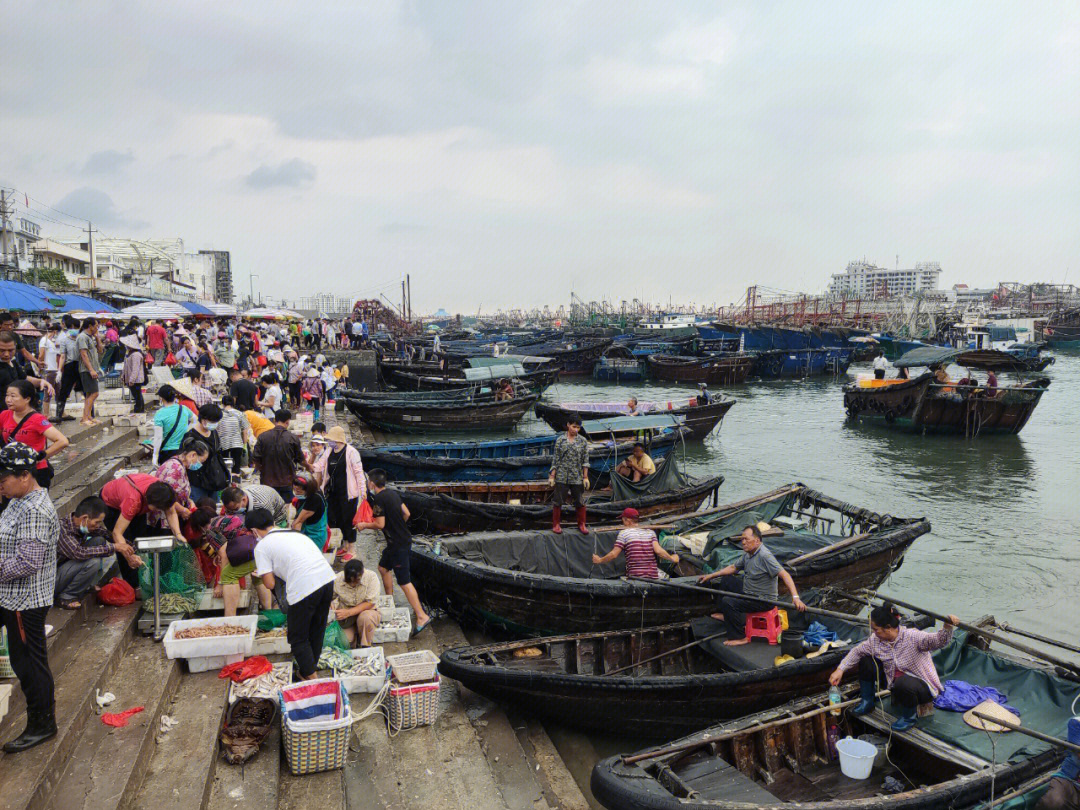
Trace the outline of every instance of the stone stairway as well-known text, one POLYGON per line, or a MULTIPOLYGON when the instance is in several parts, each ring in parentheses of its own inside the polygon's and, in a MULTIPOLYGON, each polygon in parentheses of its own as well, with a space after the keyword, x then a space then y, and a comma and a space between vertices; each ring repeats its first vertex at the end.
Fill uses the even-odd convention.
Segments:
MULTIPOLYGON (((122 608, 104 607, 89 598, 81 611, 50 610, 49 658, 56 683, 58 734, 53 740, 20 755, 0 755, 0 810, 161 810, 167 806, 195 810, 308 810, 381 810, 423 808, 485 810, 586 810, 587 803, 539 723, 509 718, 502 708, 444 678, 438 724, 388 736, 384 718, 378 714, 355 724, 348 764, 342 770, 295 777, 287 769, 277 729, 254 760, 242 768, 226 764, 218 753, 217 736, 224 710, 226 685, 214 671, 190 674, 182 662, 166 660, 162 646, 136 634, 138 604, 122 608), (117 698, 105 711, 119 712, 137 705, 145 708, 117 730, 101 723, 95 698, 97 690, 113 692, 117 698), (165 713, 180 722, 169 732, 160 731, 160 717, 165 713)), ((142 454, 134 428, 80 429, 76 448, 68 452, 51 493, 62 515, 142 454)), ((442 650, 467 643, 457 623, 444 619, 408 643, 383 645, 387 654, 421 649, 442 650)), ((20 689, 15 688, 8 717, 0 725, 0 740, 12 738, 25 724, 25 706, 20 689)), ((367 707, 371 695, 353 695, 354 712, 367 707)))

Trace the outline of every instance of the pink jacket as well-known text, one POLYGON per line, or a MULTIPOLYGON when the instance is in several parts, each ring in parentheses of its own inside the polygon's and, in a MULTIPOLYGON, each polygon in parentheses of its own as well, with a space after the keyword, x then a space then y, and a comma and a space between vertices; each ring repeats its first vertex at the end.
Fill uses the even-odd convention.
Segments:
MULTIPOLYGON (((349 499, 358 498, 362 499, 366 498, 366 479, 359 451, 351 445, 346 445, 345 454, 346 475, 349 499)), ((313 470, 323 478, 321 488, 324 493, 328 485, 327 464, 332 453, 327 449, 313 464, 313 470)))
POLYGON ((881 660, 889 686, 895 680, 897 670, 917 677, 925 681, 935 696, 940 695, 943 689, 930 653, 945 647, 952 637, 954 628, 945 626, 933 633, 901 626, 896 640, 892 643, 885 642, 872 635, 852 648, 838 666, 839 671, 846 671, 856 666, 862 657, 871 656, 881 660))

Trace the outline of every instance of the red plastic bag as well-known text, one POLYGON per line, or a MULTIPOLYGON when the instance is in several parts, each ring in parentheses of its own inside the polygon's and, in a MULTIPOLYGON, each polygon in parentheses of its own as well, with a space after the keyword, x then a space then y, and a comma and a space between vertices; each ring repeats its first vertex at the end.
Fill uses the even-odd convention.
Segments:
POLYGON ((169 352, 166 356, 164 361, 165 365, 170 367, 175 366, 177 361, 173 353, 169 352))
POLYGON ((365 499, 360 502, 354 520, 354 525, 357 525, 361 523, 368 523, 372 521, 374 516, 372 507, 368 501, 365 499))
POLYGON ((127 726, 129 717, 144 711, 144 707, 140 706, 136 706, 119 713, 105 713, 101 715, 101 719, 104 724, 118 728, 127 726))
POLYGON ((272 669, 272 663, 264 656, 254 656, 243 661, 227 665, 219 671, 219 678, 228 678, 237 683, 269 673, 272 669))
POLYGON ((113 606, 125 606, 136 602, 136 595, 134 589, 125 581, 118 577, 113 577, 111 581, 101 588, 98 593, 98 599, 105 604, 113 606))

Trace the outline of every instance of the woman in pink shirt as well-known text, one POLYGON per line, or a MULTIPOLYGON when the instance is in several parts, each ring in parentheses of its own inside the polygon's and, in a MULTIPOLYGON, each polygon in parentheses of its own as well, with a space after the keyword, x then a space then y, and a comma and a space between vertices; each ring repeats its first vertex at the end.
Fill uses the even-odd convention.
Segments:
POLYGON ((900 618, 890 603, 872 609, 870 616, 871 636, 853 647, 829 678, 830 684, 838 687, 845 672, 857 666, 862 701, 852 712, 857 715, 865 715, 874 709, 877 688, 886 684, 890 688, 894 706, 899 707, 899 718, 891 727, 896 731, 904 731, 915 725, 918 707, 932 702, 943 689, 930 653, 947 645, 959 620, 955 615, 948 615, 948 622, 937 632, 927 632, 900 626, 900 618))

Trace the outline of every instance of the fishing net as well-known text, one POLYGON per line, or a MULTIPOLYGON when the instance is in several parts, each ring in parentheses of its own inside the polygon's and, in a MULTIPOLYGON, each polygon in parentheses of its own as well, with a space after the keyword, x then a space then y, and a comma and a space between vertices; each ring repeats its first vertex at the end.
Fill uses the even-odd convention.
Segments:
POLYGON ((286 615, 282 611, 274 609, 261 610, 257 622, 257 627, 259 631, 266 632, 282 626, 286 623, 286 615))
MULTIPOLYGON (((172 551, 160 554, 160 569, 159 586, 161 598, 160 602, 162 611, 171 613, 192 612, 198 608, 202 593, 207 587, 207 582, 195 553, 188 544, 179 544, 172 551)), ((145 564, 139 568, 139 583, 143 601, 152 602, 154 593, 153 572, 153 555, 139 555, 145 564)))

